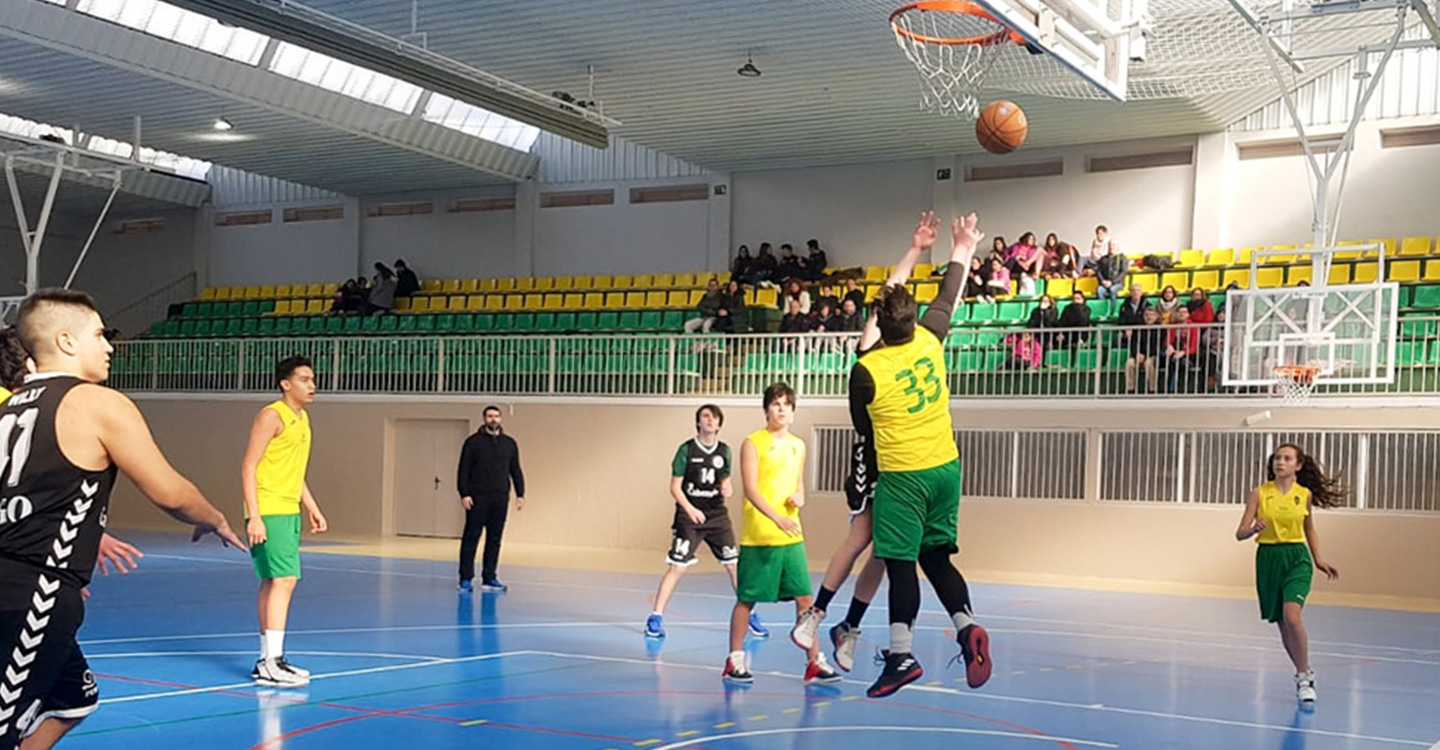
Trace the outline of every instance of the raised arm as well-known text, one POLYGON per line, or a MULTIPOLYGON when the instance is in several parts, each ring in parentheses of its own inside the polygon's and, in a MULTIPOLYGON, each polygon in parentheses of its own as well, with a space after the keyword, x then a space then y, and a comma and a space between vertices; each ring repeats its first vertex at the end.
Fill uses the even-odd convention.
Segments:
MULTIPOLYGON (((938 236, 937 230, 939 223, 933 211, 923 211, 912 235, 912 242, 886 281, 886 286, 895 285, 903 285, 908 282, 921 254, 930 249, 936 241, 938 236)), ((862 332, 858 350, 862 352, 869 350, 879 341, 880 335, 875 317, 872 313, 868 318, 862 332)))
POLYGON ((969 264, 980 241, 985 236, 978 228, 978 216, 973 213, 966 216, 954 219, 951 226, 953 245, 951 257, 936 297, 919 322, 943 342, 948 332, 955 305, 964 289, 965 281, 969 273, 969 264))

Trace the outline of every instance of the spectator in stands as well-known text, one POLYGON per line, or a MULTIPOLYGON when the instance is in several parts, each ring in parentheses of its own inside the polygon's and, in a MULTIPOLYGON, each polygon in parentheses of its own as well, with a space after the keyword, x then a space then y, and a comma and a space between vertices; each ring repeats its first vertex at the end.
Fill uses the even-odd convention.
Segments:
POLYGON ((980 298, 986 295, 986 283, 989 273, 989 268, 977 254, 971 258, 970 267, 963 293, 963 298, 980 298))
POLYGON ((756 285, 769 284, 773 285, 776 281, 776 275, 778 268, 778 263, 771 250, 772 245, 768 242, 761 242, 758 253, 753 264, 752 276, 756 285))
POLYGON ((989 265, 989 261, 998 258, 1005 265, 1008 261, 1008 246, 1004 236, 996 236, 992 241, 992 249, 986 260, 987 267, 989 265))
POLYGON ((1110 243, 1105 255, 1099 261, 1096 268, 1097 288, 1097 299, 1108 299, 1113 302, 1119 298, 1119 291, 1124 288, 1125 278, 1128 267, 1128 262, 1124 255, 1119 253, 1115 245, 1110 243))
POLYGON ((1091 311, 1087 304, 1083 293, 1076 291, 1072 293, 1070 304, 1064 309, 1059 319, 1059 327, 1062 329, 1057 338, 1060 344, 1072 350, 1083 346, 1089 341, 1090 333, 1088 329, 1093 326, 1092 315, 1091 311))
POLYGON ((712 330, 724 332, 748 331, 748 322, 746 318, 746 304, 744 287, 732 276, 724 288, 716 322, 712 330))
POLYGON ((808 252, 807 256, 803 261, 803 278, 812 281, 818 281, 824 277, 826 268, 828 264, 827 254, 820 247, 817 239, 808 239, 807 244, 808 252))
POLYGON ((1016 244, 1006 250, 1012 273, 1016 275, 1022 274, 1034 278, 1038 278, 1044 267, 1044 252, 1036 243, 1036 235, 1032 232, 1025 232, 1016 244))
POLYGON ((1172 286, 1166 286, 1162 291, 1160 296, 1155 305, 1160 314, 1162 323, 1169 324, 1175 310, 1183 306, 1178 297, 1177 290, 1172 286))
POLYGON ((1109 254, 1113 248, 1118 253, 1118 248, 1113 239, 1109 237, 1108 228, 1104 225, 1100 225, 1095 228, 1095 237, 1092 242, 1088 256, 1082 257, 1082 272, 1098 266, 1100 259, 1109 254))
POLYGON ((854 278, 846 278, 846 293, 843 299, 853 302, 856 310, 862 310, 865 306, 865 291, 859 287, 858 281, 854 278))
POLYGON ((815 307, 815 311, 812 315, 811 327, 811 331, 816 332, 829 332, 834 330, 835 320, 835 316, 834 309, 828 301, 821 300, 815 307))
POLYGON ((799 279, 791 279, 786 284, 784 296, 788 307, 788 301, 797 301, 800 305, 800 310, 802 314, 807 315, 811 314, 812 300, 810 295, 799 279))
POLYGON ((1190 295, 1190 300, 1185 304, 1189 311, 1189 320, 1192 324, 1201 325, 1207 325, 1215 321, 1215 311, 1204 290, 1198 287, 1193 289, 1190 295))
POLYGON ((994 303, 997 296, 1009 296, 1011 292, 1010 273, 1000 259, 992 256, 990 263, 990 273, 986 283, 986 295, 980 299, 988 303, 994 303))
POLYGON ((1213 382, 1218 389, 1223 382, 1224 345, 1225 347, 1224 334, 1225 308, 1223 305, 1214 311, 1214 320, 1210 326, 1206 327, 1201 336, 1203 359, 1206 377, 1213 382))
POLYGON ((756 280, 753 276, 754 266, 754 260, 751 256, 748 246, 741 244, 738 249, 736 257, 732 260, 731 269, 731 277, 745 284, 754 284, 756 280))
POLYGON ((717 279, 712 276, 707 283, 706 291, 697 305, 697 317, 686 321, 683 328, 685 333, 694 333, 699 332, 710 333, 719 316, 722 303, 722 297, 717 279))
MULTIPOLYGON (((1036 307, 1032 310, 1027 323, 1027 328, 1032 330, 1041 331, 1057 328, 1059 316, 1053 299, 1049 294, 1041 296, 1036 307)), ((1054 344, 1054 335, 1052 331, 1035 334, 1037 339, 1045 348, 1052 348, 1054 344)))
POLYGON ((1181 305, 1175 308, 1167 331, 1166 344, 1166 360, 1162 368, 1166 371, 1170 392, 1187 391, 1194 387, 1199 364, 1200 338, 1200 330, 1188 322, 1189 309, 1181 305))
POLYGON ((792 245, 786 243, 781 245, 781 256, 779 260, 777 269, 774 275, 774 280, 782 284, 792 279, 803 279, 804 266, 803 262, 794 252, 792 245))
POLYGON ((840 306, 840 299, 835 291, 835 287, 828 283, 820 285, 818 297, 813 300, 813 304, 817 306, 821 304, 828 303, 832 311, 838 311, 840 306))
POLYGON ((1134 331, 1133 327, 1144 325, 1144 312, 1151 307, 1146 301, 1142 286, 1138 283, 1130 285, 1130 292, 1120 309, 1118 325, 1122 327, 1121 340, 1121 345, 1127 345, 1132 340, 1134 331))
POLYGON ((851 297, 847 296, 841 303, 839 314, 836 316, 833 330, 843 332, 857 332, 863 329, 864 321, 859 312, 859 308, 851 297))
POLYGON ((1158 384, 1158 367, 1165 348, 1165 329, 1159 325, 1159 313, 1154 307, 1144 306, 1140 328, 1126 332, 1129 337, 1127 344, 1129 355, 1125 367, 1126 393, 1136 393, 1138 371, 1143 370, 1148 392, 1156 392, 1158 384))
POLYGON ((396 281, 394 272, 382 263, 376 262, 374 266, 376 273, 373 284, 368 293, 368 304, 366 310, 367 314, 383 314, 393 311, 395 305, 396 281))
POLYGON ((779 333, 805 333, 811 331, 812 320, 808 313, 802 310, 799 300, 791 297, 787 301, 787 313, 782 317, 779 333))
POLYGON ((397 259, 394 264, 397 279, 396 284, 396 297, 408 297, 421 290, 421 284, 415 272, 411 270, 403 259, 397 259))
POLYGON ((1011 351, 1004 365, 1004 369, 1019 370, 1039 369, 1043 364, 1043 346, 1033 333, 1028 330, 1020 334, 1011 336, 1011 351))
POLYGON ((1079 278, 1079 268, 1077 254, 1072 244, 1060 241, 1057 234, 1052 232, 1047 235, 1043 249, 1045 253, 1045 265, 1044 274, 1046 278, 1079 278))
POLYGON ((354 309, 352 306, 355 295, 354 279, 347 279, 332 297, 332 305, 330 309, 330 314, 344 314, 350 312, 354 309))

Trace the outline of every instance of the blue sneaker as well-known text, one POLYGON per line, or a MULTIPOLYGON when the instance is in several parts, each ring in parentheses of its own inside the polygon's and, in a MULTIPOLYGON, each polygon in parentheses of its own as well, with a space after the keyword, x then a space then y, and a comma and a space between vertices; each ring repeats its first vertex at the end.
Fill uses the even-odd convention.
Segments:
POLYGON ((508 590, 508 587, 497 578, 482 582, 481 587, 482 591, 491 592, 504 592, 508 590))
POLYGON ((474 588, 472 580, 461 580, 458 585, 459 591, 463 593, 473 593, 474 588))
POLYGON ((645 629, 645 635, 650 638, 664 638, 666 633, 663 627, 663 616, 658 614, 651 614, 647 619, 645 629))
POLYGON ((762 624, 757 614, 752 612, 749 619, 748 628, 750 635, 757 638, 768 638, 770 633, 768 629, 762 624))

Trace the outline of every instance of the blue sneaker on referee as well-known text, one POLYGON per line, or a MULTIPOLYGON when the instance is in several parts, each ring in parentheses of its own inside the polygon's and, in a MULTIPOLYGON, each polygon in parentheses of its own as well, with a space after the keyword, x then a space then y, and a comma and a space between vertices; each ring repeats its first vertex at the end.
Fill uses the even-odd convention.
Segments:
POLYGON ((768 629, 764 626, 756 613, 752 611, 749 618, 748 629, 750 635, 756 638, 768 638, 770 633, 768 629))
POLYGON ((481 587, 482 591, 491 592, 504 592, 508 590, 508 586, 502 583, 498 578, 482 581, 481 587))
POLYGON ((652 614, 647 619, 645 629, 645 636, 649 638, 664 638, 666 635, 663 625, 663 616, 659 614, 652 614))
POLYGON ((473 593, 474 588, 472 580, 461 580, 458 585, 459 591, 463 593, 473 593))

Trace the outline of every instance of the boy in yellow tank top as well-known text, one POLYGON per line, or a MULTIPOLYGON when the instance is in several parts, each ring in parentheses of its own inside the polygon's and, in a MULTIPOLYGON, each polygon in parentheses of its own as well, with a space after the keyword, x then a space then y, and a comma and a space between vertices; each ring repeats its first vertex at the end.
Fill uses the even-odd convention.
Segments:
POLYGON ((283 397, 263 408, 254 420, 242 466, 242 482, 249 539, 255 569, 260 581, 258 608, 262 636, 260 657, 251 676, 258 684, 293 688, 309 683, 309 671, 290 665, 284 656, 284 637, 290 601, 301 574, 299 550, 302 506, 308 516, 312 533, 322 533, 329 527, 305 481, 311 445, 311 430, 307 406, 314 401, 316 389, 314 370, 308 358, 291 356, 277 364, 276 377, 283 397))
POLYGON ((1311 587, 1312 567, 1322 571, 1331 579, 1338 578, 1338 570, 1322 560, 1311 513, 1312 506, 1333 507, 1343 503, 1343 492, 1334 481, 1327 478, 1315 460, 1293 444, 1283 444, 1270 456, 1267 471, 1268 481, 1251 491, 1235 536, 1240 542, 1255 536, 1257 542, 1256 581, 1262 619, 1279 625, 1282 642, 1296 669, 1297 699, 1303 703, 1313 703, 1317 698, 1314 675, 1308 660, 1308 635, 1302 620, 1302 609, 1311 587))
MULTIPOLYGON (((736 585, 737 599, 730 622, 730 652, 721 675, 727 682, 753 683, 743 644, 755 603, 794 600, 797 617, 813 604, 808 562, 805 551, 799 513, 805 502, 803 471, 806 452, 804 442, 789 432, 795 409, 795 392, 783 382, 767 386, 763 396, 767 427, 750 434, 741 445, 741 467, 744 495, 736 585)), ((804 679, 807 684, 838 682, 840 678, 813 642, 806 648, 808 659, 804 679)))

